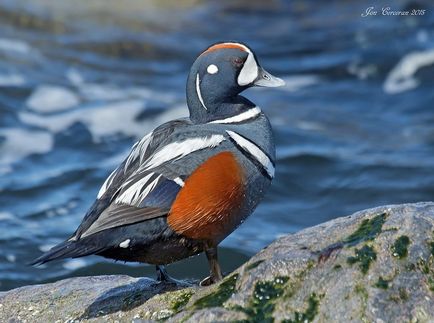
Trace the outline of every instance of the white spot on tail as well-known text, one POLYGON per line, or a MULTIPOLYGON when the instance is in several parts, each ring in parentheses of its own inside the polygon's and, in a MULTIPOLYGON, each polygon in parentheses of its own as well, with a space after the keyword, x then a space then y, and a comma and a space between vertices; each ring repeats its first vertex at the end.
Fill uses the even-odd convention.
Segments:
POLYGON ((122 248, 128 248, 131 240, 129 239, 128 239, 124 241, 119 244, 119 247, 122 248))
POLYGON ((175 178, 172 180, 177 184, 182 187, 185 185, 184 181, 179 177, 175 178))

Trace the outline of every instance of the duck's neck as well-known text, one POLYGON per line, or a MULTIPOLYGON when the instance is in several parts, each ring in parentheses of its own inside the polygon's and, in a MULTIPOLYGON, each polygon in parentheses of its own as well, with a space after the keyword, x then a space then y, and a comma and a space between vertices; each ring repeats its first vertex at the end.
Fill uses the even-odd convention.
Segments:
POLYGON ((209 91, 205 92, 200 89, 200 86, 196 86, 196 80, 193 82, 187 82, 187 102, 190 113, 190 118, 193 123, 206 123, 211 121, 233 117, 255 107, 255 104, 244 97, 235 93, 227 93, 223 94, 216 91, 209 91))

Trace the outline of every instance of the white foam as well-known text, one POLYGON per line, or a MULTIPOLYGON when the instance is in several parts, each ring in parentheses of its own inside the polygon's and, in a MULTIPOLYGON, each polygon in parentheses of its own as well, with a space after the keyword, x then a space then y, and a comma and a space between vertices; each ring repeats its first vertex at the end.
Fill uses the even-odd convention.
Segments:
MULTIPOLYGON (((0 163, 0 175, 3 175, 11 173, 13 170, 14 169, 10 166, 12 165, 1 165, 0 163)), ((1 187, 0 189, 0 193, 2 191, 1 187)))
POLYGON ((13 39, 4 38, 0 38, 0 50, 9 52, 13 52, 23 54, 27 54, 31 51, 31 47, 26 43, 25 42, 13 39))
POLYGON ((173 103, 176 98, 172 94, 165 92, 157 92, 148 88, 143 87, 139 87, 119 88, 118 86, 110 84, 90 83, 82 83, 78 85, 78 90, 83 98, 90 101, 102 100, 106 101, 119 100, 124 100, 140 98, 141 99, 153 99, 157 98, 159 102, 160 101, 164 103, 173 103))
POLYGON ((2 152, 0 155, 0 164, 9 164, 28 156, 32 154, 39 154, 46 153, 52 149, 53 145, 53 138, 51 134, 41 131, 33 131, 16 128, 5 128, 0 130, 0 136, 6 137, 4 141, 0 143, 0 149, 2 152))
POLYGON ((84 80, 82 76, 76 69, 72 68, 71 68, 67 70, 66 75, 67 79, 73 84, 77 86, 78 86, 84 83, 84 80))
POLYGON ((376 74, 378 71, 377 65, 371 64, 362 65, 360 61, 356 60, 355 60, 348 65, 347 70, 350 74, 357 76, 358 79, 363 80, 364 80, 371 76, 376 74))
POLYGON ((64 268, 70 270, 75 270, 86 266, 87 262, 83 259, 71 259, 67 261, 63 264, 63 266, 64 268))
POLYGON ((56 245, 57 244, 53 243, 51 244, 45 244, 38 246, 38 249, 42 252, 46 252, 48 251, 56 245))
MULTIPOLYGON (((145 103, 141 100, 128 100, 95 106, 87 109, 70 110, 59 115, 46 115, 42 116, 31 112, 20 112, 19 117, 21 121, 29 125, 35 126, 49 130, 50 132, 57 133, 69 127, 75 123, 80 122, 86 125, 90 131, 95 142, 99 141, 106 136, 116 134, 122 134, 132 137, 140 138, 157 123, 155 122, 161 120, 159 119, 137 121, 136 119, 145 107, 145 103)), ((180 109, 175 111, 170 111, 169 115, 179 117, 181 113, 180 109)), ((182 109, 182 115, 185 115, 187 111, 182 109)))
POLYGON ((32 110, 44 113, 49 112, 61 111, 69 109, 79 104, 80 100, 76 94, 70 90, 66 88, 58 86, 47 85, 43 85, 36 88, 36 89, 26 101, 26 105, 32 110))
POLYGON ((4 87, 7 86, 19 86, 25 84, 26 82, 25 78, 21 75, 11 73, 13 74, 0 74, 0 86, 4 87))
POLYGON ((12 213, 8 212, 0 212, 0 221, 10 220, 14 220, 16 219, 14 215, 12 213))
POLYGON ((306 87, 311 86, 320 82, 320 77, 315 75, 293 75, 295 76, 291 76, 283 78, 281 78, 285 81, 285 85, 275 89, 290 92, 294 92, 299 90, 302 88, 306 87))
POLYGON ((12 254, 8 254, 7 253, 6 258, 9 262, 14 263, 16 262, 16 255, 12 254))
MULTIPOLYGON (((139 140, 145 135, 151 131, 157 126, 171 120, 183 117, 185 117, 187 113, 187 108, 183 105, 178 105, 169 109, 165 112, 155 118, 146 120, 141 123, 141 130, 139 134, 138 132, 136 136, 139 140)), ((125 158, 128 154, 131 148, 130 147, 125 151, 121 152, 108 158, 104 161, 99 164, 103 169, 110 169, 115 167, 119 165, 125 158)))
POLYGON ((86 99, 91 101, 100 100, 119 100, 128 99, 129 97, 124 91, 115 86, 110 85, 98 84, 94 84, 90 83, 88 84, 83 84, 79 89, 82 96, 86 99))
POLYGON ((296 126, 300 129, 310 131, 319 131, 324 130, 324 126, 320 123, 317 122, 300 120, 301 121, 296 122, 296 126))
POLYGON ((434 49, 429 49, 431 50, 410 53, 404 56, 398 63, 389 73, 383 85, 383 90, 388 94, 394 94, 404 92, 415 88, 419 85, 419 81, 414 77, 415 74, 420 68, 434 64, 434 49))

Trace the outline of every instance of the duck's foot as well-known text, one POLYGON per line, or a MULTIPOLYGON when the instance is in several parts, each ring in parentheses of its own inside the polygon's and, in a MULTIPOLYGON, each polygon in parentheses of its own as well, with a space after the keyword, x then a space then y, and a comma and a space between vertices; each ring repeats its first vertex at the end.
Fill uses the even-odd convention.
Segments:
POLYGON ((180 286, 191 286, 192 284, 186 281, 176 279, 171 277, 168 273, 164 265, 158 265, 156 266, 157 276, 157 281, 159 282, 177 285, 180 286))
POLYGON ((216 280, 210 276, 206 277, 199 282, 199 286, 205 287, 203 286, 209 286, 220 281, 221 280, 229 274, 229 272, 226 272, 222 274, 222 279, 218 280, 216 280))
POLYGON ((199 285, 203 287, 212 285, 213 284, 219 281, 220 280, 214 280, 216 279, 210 276, 209 276, 200 281, 199 285))

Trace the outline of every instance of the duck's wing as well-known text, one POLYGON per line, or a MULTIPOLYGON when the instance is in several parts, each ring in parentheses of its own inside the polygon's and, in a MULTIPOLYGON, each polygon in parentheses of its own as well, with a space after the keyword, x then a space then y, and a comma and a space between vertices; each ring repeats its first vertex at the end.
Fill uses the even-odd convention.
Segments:
POLYGON ((94 203, 87 213, 82 222, 70 240, 76 240, 100 231, 120 226, 134 223, 167 215, 170 206, 181 187, 182 179, 171 171, 166 171, 163 164, 158 160, 158 152, 161 145, 175 130, 190 124, 189 119, 179 119, 171 121, 160 126, 136 143, 128 156, 108 177, 102 186, 94 203))

